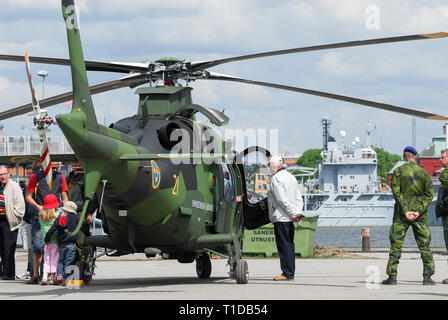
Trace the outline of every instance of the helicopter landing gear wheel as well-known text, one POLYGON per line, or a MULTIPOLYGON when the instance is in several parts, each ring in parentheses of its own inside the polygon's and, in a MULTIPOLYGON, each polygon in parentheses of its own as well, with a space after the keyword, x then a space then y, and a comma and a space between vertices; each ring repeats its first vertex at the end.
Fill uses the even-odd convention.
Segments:
POLYGON ((207 279, 210 277, 212 268, 210 258, 208 254, 203 254, 197 258, 196 261, 196 270, 197 274, 200 279, 207 279))
POLYGON ((229 277, 236 280, 237 284, 247 284, 249 280, 249 274, 247 261, 242 258, 241 250, 242 244, 234 240, 234 244, 228 246, 229 257, 228 264, 230 267, 229 277))
POLYGON ((237 284, 247 284, 249 279, 249 274, 247 261, 243 259, 240 259, 236 261, 235 276, 237 284))

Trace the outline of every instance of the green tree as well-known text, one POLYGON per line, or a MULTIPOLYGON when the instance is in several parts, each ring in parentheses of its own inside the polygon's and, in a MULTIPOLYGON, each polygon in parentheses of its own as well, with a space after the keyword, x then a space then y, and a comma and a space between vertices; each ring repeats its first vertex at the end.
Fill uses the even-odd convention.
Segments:
POLYGON ((377 173, 379 177, 380 175, 382 183, 387 183, 388 179, 387 173, 388 175, 388 173, 393 167, 397 162, 401 160, 401 156, 394 154, 392 154, 380 148, 374 148, 375 151, 377 155, 377 173))
POLYGON ((299 166, 314 168, 317 168, 317 164, 322 161, 321 152, 322 154, 323 149, 309 149, 303 153, 301 157, 297 160, 296 164, 299 166))
MULTIPOLYGON (((297 160, 296 164, 299 166, 311 168, 316 168, 318 167, 318 163, 322 161, 321 152, 322 154, 323 149, 309 149, 303 153, 301 157, 297 160)), ((304 180, 302 181, 306 181, 310 178, 308 177, 304 177, 300 179, 304 180)), ((318 178, 318 173, 317 171, 314 177, 318 178)), ((298 171, 295 173, 304 173, 306 172, 298 171)))

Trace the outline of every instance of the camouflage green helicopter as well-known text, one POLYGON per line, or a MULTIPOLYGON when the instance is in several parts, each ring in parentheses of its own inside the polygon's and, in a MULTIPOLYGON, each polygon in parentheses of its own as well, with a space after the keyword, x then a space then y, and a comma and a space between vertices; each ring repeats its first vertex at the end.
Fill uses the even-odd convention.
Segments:
MULTIPOLYGON (((178 85, 177 80, 220 80, 253 84, 324 97, 430 119, 447 120, 447 117, 416 110, 324 92, 240 78, 208 71, 212 67, 230 62, 271 56, 319 50, 414 40, 447 37, 448 33, 425 34, 329 44, 260 53, 208 61, 192 61, 167 58, 145 63, 112 63, 84 60, 74 0, 62 0, 62 12, 67 31, 70 59, 39 57, 29 57, 30 62, 71 66, 73 91, 42 100, 39 106, 47 107, 74 99, 71 113, 58 115, 54 118, 85 170, 85 203, 81 215, 83 219, 89 203, 96 193, 104 213, 102 217, 105 234, 89 236, 84 242, 87 259, 81 274, 83 281, 92 278, 97 246, 113 251, 115 255, 138 253, 144 253, 149 257, 161 254, 163 258, 176 259, 181 263, 196 263, 198 278, 209 278, 211 273, 210 252, 227 256, 231 275, 240 284, 248 283, 248 264, 241 256, 244 228, 253 229, 269 222, 266 199, 252 205, 248 200, 242 159, 253 152, 261 152, 269 160, 269 150, 254 146, 241 152, 232 151, 232 146, 222 140, 213 128, 199 124, 195 119, 200 113, 216 126, 226 125, 230 119, 222 112, 192 103, 192 87, 178 85), (120 120, 107 127, 98 123, 92 101, 91 95, 124 87, 134 88, 146 83, 156 85, 137 89, 139 96, 138 111, 136 115, 120 120), (130 74, 120 79, 89 86, 86 71, 116 72, 130 74)), ((28 104, 0 113, 0 120, 33 111, 33 104, 28 104)), ((45 114, 34 119, 43 128, 54 121, 45 114)), ((24 61, 24 55, 0 55, 0 60, 24 61)), ((60 155, 51 155, 55 160, 70 160, 60 155)), ((74 233, 81 230, 79 224, 74 233)))

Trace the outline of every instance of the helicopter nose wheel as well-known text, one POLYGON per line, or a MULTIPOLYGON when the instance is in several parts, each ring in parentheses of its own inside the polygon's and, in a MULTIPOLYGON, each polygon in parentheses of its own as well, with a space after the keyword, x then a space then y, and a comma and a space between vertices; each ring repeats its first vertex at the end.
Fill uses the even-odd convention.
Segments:
POLYGON ((237 284, 247 284, 249 279, 248 265, 246 260, 242 259, 238 259, 236 263, 235 274, 237 284))
POLYGON ((240 249, 242 244, 238 244, 238 246, 233 245, 229 245, 228 248, 230 255, 228 262, 230 269, 229 275, 231 279, 235 279, 238 284, 247 284, 249 280, 249 276, 248 265, 246 260, 242 259, 241 251, 240 249))
POLYGON ((212 268, 210 258, 208 254, 204 253, 199 256, 196 260, 196 270, 197 274, 200 279, 207 279, 210 277, 212 268))

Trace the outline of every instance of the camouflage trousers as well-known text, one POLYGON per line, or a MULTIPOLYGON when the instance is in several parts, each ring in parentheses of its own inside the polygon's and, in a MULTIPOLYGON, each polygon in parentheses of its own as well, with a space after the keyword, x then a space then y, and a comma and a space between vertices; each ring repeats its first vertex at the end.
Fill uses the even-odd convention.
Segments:
POLYGON ((401 255, 403 243, 408 229, 411 225, 416 242, 420 252, 423 263, 423 277, 431 277, 435 272, 435 266, 432 254, 430 250, 431 233, 428 224, 428 218, 426 214, 413 222, 407 221, 405 217, 400 217, 400 219, 394 219, 394 220, 389 233, 389 237, 391 246, 389 254, 389 259, 386 270, 389 277, 396 279, 398 266, 401 255))

